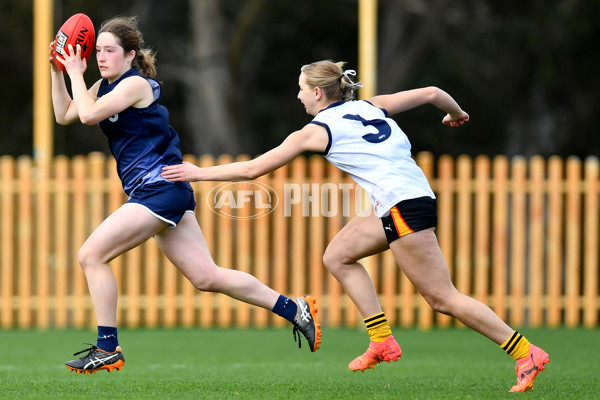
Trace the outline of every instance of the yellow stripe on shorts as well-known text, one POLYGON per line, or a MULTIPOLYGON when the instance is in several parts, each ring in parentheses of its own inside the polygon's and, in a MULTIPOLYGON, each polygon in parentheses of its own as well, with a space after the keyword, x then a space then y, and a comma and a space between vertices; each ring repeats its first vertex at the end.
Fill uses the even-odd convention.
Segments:
POLYGON ((400 237, 404 236, 408 234, 413 233, 413 230, 409 227, 408 226, 400 214, 400 213, 397 207, 395 206, 390 210, 392 218, 396 227, 397 232, 398 232, 400 237))

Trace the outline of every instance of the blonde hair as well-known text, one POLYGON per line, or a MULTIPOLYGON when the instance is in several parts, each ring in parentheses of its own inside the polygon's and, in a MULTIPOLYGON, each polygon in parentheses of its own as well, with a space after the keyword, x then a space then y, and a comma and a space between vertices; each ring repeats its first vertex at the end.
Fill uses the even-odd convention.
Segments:
POLYGON ((155 65, 155 54, 150 48, 143 48, 144 40, 141 32, 138 27, 138 20, 136 16, 130 17, 120 16, 116 16, 102 23, 98 34, 105 32, 113 34, 117 43, 124 49, 125 53, 129 53, 132 49, 136 54, 132 64, 138 68, 141 73, 149 77, 155 77, 157 72, 155 65))
POLYGON ((328 60, 324 60, 305 65, 301 67, 301 71, 306 77, 306 81, 309 86, 313 88, 317 87, 321 88, 327 98, 337 100, 347 101, 355 99, 355 90, 363 86, 360 82, 353 82, 350 76, 355 76, 356 72, 352 70, 348 70, 344 71, 343 67, 346 65, 346 61, 335 62, 328 60))

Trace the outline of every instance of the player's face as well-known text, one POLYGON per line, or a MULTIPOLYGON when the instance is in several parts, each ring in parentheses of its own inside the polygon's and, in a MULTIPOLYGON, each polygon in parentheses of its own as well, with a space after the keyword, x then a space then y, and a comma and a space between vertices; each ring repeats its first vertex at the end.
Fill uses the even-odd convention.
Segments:
POLYGON ((318 111, 317 106, 317 101, 316 90, 308 85, 306 81, 306 76, 302 72, 299 78, 299 91, 297 97, 303 104, 307 113, 310 115, 316 115, 318 111))
POLYGON ((108 79, 111 82, 115 81, 131 68, 131 62, 135 53, 131 54, 125 54, 124 49, 117 43, 113 34, 108 32, 103 32, 97 37, 96 48, 96 57, 101 76, 108 79))

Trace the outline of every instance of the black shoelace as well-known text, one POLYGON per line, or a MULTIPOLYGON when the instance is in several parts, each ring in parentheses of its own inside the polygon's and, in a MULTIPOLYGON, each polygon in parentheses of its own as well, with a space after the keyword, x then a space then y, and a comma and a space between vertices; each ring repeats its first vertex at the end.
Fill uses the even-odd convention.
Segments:
POLYGON ((301 334, 302 334, 297 324, 295 323, 294 322, 293 332, 294 340, 298 342, 299 348, 301 348, 301 334))
POLYGON ((92 347, 87 348, 73 354, 75 356, 76 356, 85 352, 87 352, 89 353, 85 356, 88 356, 97 349, 98 349, 98 347, 94 345, 89 343, 84 343, 91 346, 92 347))

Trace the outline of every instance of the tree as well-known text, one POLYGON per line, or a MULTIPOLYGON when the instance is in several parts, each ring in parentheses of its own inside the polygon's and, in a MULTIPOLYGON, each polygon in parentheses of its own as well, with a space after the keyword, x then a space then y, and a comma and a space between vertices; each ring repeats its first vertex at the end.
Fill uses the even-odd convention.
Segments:
POLYGON ((471 122, 459 131, 448 132, 430 123, 430 110, 416 110, 400 117, 416 149, 428 149, 436 154, 447 153, 529 155, 600 155, 600 139, 596 133, 592 109, 598 109, 599 99, 594 95, 600 84, 593 65, 599 57, 590 51, 598 37, 598 26, 588 16, 598 14, 600 2, 566 1, 553 2, 535 1, 526 3, 514 1, 494 3, 476 0, 425 2, 399 2, 388 0, 381 3, 383 9, 380 48, 380 81, 382 90, 394 91, 422 85, 436 85, 447 89, 471 115, 471 122))
MULTIPOLYGON (((576 155, 581 157, 600 154, 600 140, 595 123, 600 79, 596 72, 600 55, 595 49, 600 27, 595 20, 600 11, 599 0, 520 1, 440 0, 436 2, 379 0, 379 92, 389 92, 433 84, 449 91, 472 117, 471 122, 459 130, 443 129, 433 110, 423 106, 395 117, 411 139, 414 151, 427 150, 440 154, 576 155)), ((82 11, 91 16, 96 25, 117 14, 138 15, 147 43, 157 51, 158 79, 164 82, 163 102, 170 111, 172 124, 181 136, 183 153, 244 154, 256 155, 280 143, 286 135, 310 121, 295 98, 300 65, 322 59, 345 60, 350 68, 357 69, 357 0, 305 0, 300 2, 251 0, 176 0, 168 2, 153 0, 71 0, 54 3, 56 28, 70 15, 82 11)), ((32 2, 5 0, 0 5, 1 74, 0 87, 3 97, 0 115, 6 123, 0 139, 0 154, 32 154, 32 67, 31 46, 32 2)), ((98 128, 74 124, 68 127, 55 126, 55 149, 58 154, 73 155, 98 150, 109 152, 105 139, 98 128)), ((85 78, 89 85, 100 76, 92 56, 85 78)))

